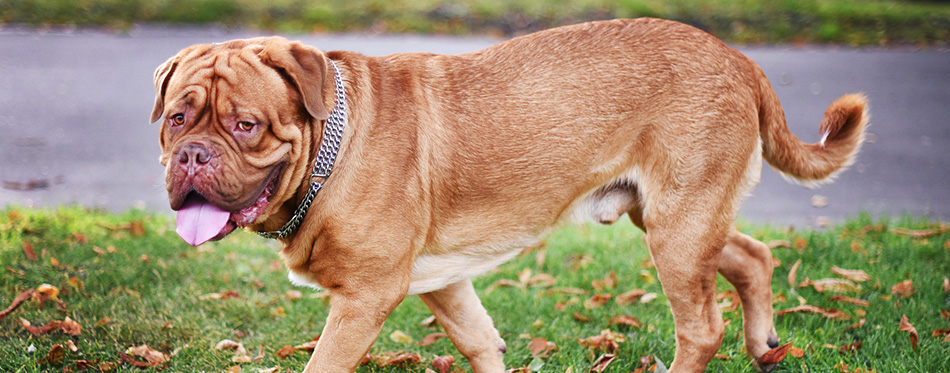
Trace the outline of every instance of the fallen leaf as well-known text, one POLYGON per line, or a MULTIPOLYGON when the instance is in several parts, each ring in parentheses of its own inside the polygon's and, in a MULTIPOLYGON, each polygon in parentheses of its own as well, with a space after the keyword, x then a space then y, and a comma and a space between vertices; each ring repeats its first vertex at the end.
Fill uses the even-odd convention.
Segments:
POLYGON ((35 289, 29 289, 22 292, 14 298, 9 307, 0 312, 0 320, 4 319, 10 314, 20 307, 25 301, 30 299, 35 296, 35 289))
POLYGON ((950 320, 950 310, 941 310, 941 318, 945 319, 946 320, 950 320))
POLYGON ((96 368, 99 372, 109 372, 117 369, 117 365, 115 363, 111 362, 102 362, 97 365, 96 368))
POLYGON ((640 298, 639 302, 644 304, 650 302, 654 300, 658 297, 658 294, 654 292, 649 293, 645 294, 640 298))
POLYGON ((927 238, 942 234, 950 230, 950 226, 944 226, 942 223, 940 228, 932 229, 919 230, 915 230, 903 228, 897 228, 893 230, 893 233, 897 235, 913 237, 914 238, 927 238))
POLYGON ((313 352, 318 342, 317 340, 313 340, 293 347, 295 348, 295 349, 304 351, 313 352))
POLYGON ((121 357, 131 364, 140 367, 156 367, 168 362, 171 358, 169 356, 151 348, 144 344, 140 346, 129 347, 124 354, 119 353, 121 357), (145 362, 140 362, 132 358, 132 356, 140 357, 145 359, 145 362))
POLYGON ((831 297, 832 301, 847 303, 857 305, 863 307, 869 307, 870 303, 866 301, 854 298, 841 295, 835 295, 831 297))
POLYGON ((820 208, 823 207, 827 206, 828 202, 827 197, 820 195, 813 195, 811 198, 811 202, 812 206, 820 208))
POLYGON ((795 239, 795 248, 799 250, 803 250, 807 248, 808 246, 808 241, 803 238, 799 237, 795 239))
POLYGON ((48 354, 37 363, 41 364, 45 363, 57 365, 61 364, 65 356, 65 348, 60 344, 54 344, 48 354))
POLYGON ((591 318, 582 314, 578 312, 574 312, 573 314, 573 318, 577 321, 584 323, 590 322, 591 318))
POLYGON ((810 313, 822 315, 824 317, 839 320, 846 320, 850 318, 850 316, 841 311, 834 309, 827 309, 810 305, 802 305, 783 310, 777 311, 774 315, 782 315, 790 313, 810 313))
POLYGON ((528 287, 550 287, 555 285, 557 281, 555 277, 551 275, 542 273, 529 278, 526 283, 528 287))
POLYGON ((529 344, 529 349, 532 357, 549 357, 549 352, 557 349, 556 343, 545 340, 544 338, 533 338, 529 344))
POLYGON ((857 352, 861 348, 863 343, 861 341, 857 341, 846 345, 844 345, 839 348, 839 352, 842 354, 848 353, 852 353, 857 352))
POLYGON ((49 284, 42 284, 36 288, 36 292, 37 298, 42 306, 44 302, 51 299, 56 300, 58 295, 60 292, 59 288, 49 284))
POLYGON ((616 352, 619 347, 619 343, 625 342, 625 338, 624 335, 613 332, 605 328, 599 335, 593 336, 579 340, 580 344, 588 348, 598 350, 603 350, 610 353, 616 352))
POLYGON ((389 336, 390 340, 394 341, 394 342, 407 344, 413 342, 413 338, 401 331, 397 330, 392 332, 389 336))
POLYGON ((812 280, 811 284, 817 292, 822 292, 829 291, 838 293, 849 292, 856 292, 861 290, 861 286, 856 284, 850 280, 846 279, 826 278, 827 279, 812 280))
POLYGON ((719 304, 720 308, 723 313, 727 312, 731 312, 736 310, 740 304, 740 299, 738 293, 732 290, 727 290, 723 292, 716 295, 716 300, 719 304), (728 302, 724 301, 728 300, 728 302))
POLYGON ((572 255, 567 259, 568 265, 572 271, 576 271, 581 269, 585 269, 588 265, 594 261, 593 257, 589 254, 576 254, 572 255))
POLYGON ((284 359, 291 355, 295 353, 297 349, 292 346, 288 345, 282 347, 277 351, 276 356, 281 359, 284 359))
POLYGON ((396 352, 387 352, 377 356, 372 359, 378 367, 396 366, 416 364, 422 361, 422 357, 419 355, 414 353, 396 352))
POLYGON ((603 293, 599 294, 595 294, 584 302, 584 307, 588 309, 592 309, 597 308, 605 304, 612 298, 612 294, 608 293, 603 293))
POLYGON ((792 342, 790 342, 772 349, 766 352, 759 360, 759 364, 765 365, 770 364, 776 364, 780 362, 785 358, 789 351, 792 346, 792 342))
POLYGON ((937 329, 932 333, 933 337, 948 336, 950 336, 950 329, 937 329))
POLYGON ((615 302, 620 305, 628 305, 633 303, 639 300, 642 296, 646 294, 646 291, 641 289, 635 289, 619 295, 615 298, 615 302))
POLYGON ((872 279, 869 275, 862 270, 852 270, 844 269, 834 266, 831 269, 832 272, 838 275, 846 278, 856 282, 861 282, 866 281, 872 279))
POLYGON ((943 279, 943 288, 944 292, 950 292, 950 279, 947 279, 949 278, 945 276, 943 279))
POLYGON ((34 327, 27 321, 23 319, 20 319, 20 324, 32 334, 37 336, 49 333, 55 331, 60 331, 66 334, 77 336, 81 334, 81 326, 77 323, 68 317, 63 321, 57 321, 55 320, 50 322, 45 325, 38 327, 34 327))
POLYGON ((65 343, 65 346, 69 351, 74 352, 78 352, 78 348, 73 341, 74 340, 68 339, 67 339, 65 343))
POLYGON ((898 296, 902 298, 908 298, 917 291, 913 287, 913 280, 906 280, 891 286, 891 294, 898 296))
POLYGON ((432 333, 425 336, 419 344, 419 346, 426 346, 436 342, 438 339, 442 338, 447 337, 447 333, 438 332, 436 333, 432 333))
POLYGON ((849 326, 848 329, 854 329, 862 327, 866 322, 866 320, 864 317, 857 322, 849 326))
POLYGON ((615 354, 603 354, 595 360, 591 369, 589 370, 592 372, 602 372, 607 369, 610 363, 612 363, 615 359, 615 354))
POLYGON ((290 301, 294 301, 298 300, 302 298, 302 292, 297 290, 288 290, 285 294, 285 298, 290 301))
POLYGON ((240 373, 243 369, 243 367, 239 366, 232 366, 225 372, 230 373, 240 373))
POLYGON ((794 287, 796 283, 797 271, 802 261, 801 259, 798 259, 794 264, 790 270, 788 276, 788 284, 793 287, 794 287))
POLYGON ((232 291, 228 291, 221 293, 211 293, 199 296, 198 300, 214 300, 227 299, 240 298, 240 294, 236 291, 230 290, 232 291))
POLYGON ((609 274, 602 279, 599 279, 592 281, 592 287, 598 292, 604 290, 613 289, 618 283, 617 279, 617 275, 615 271, 611 271, 609 274))
POLYGON ((444 356, 436 356, 433 360, 432 364, 434 368, 438 369, 439 373, 445 373, 449 372, 451 368, 455 361, 454 356, 450 355, 444 356))
POLYGON ((610 320, 609 325, 623 325, 631 327, 640 328, 641 326, 641 322, 633 316, 625 315, 617 315, 610 320))
POLYGON ((59 330, 64 333, 69 335, 76 336, 81 335, 81 325, 67 316, 64 321, 60 322, 56 325, 59 330))
POLYGON ((434 315, 432 315, 422 320, 419 324, 420 325, 426 327, 435 327, 438 325, 438 321, 434 315))
POLYGON ((789 354, 794 357, 798 358, 802 358, 804 355, 804 350, 797 347, 792 346, 789 350, 789 354))
POLYGON ((27 241, 23 241, 22 248, 23 251, 26 257, 29 261, 34 261, 38 260, 38 256, 37 255, 33 249, 31 244, 27 241))
POLYGON ((911 324, 910 324, 908 319, 906 315, 902 315, 899 326, 899 331, 904 331, 909 333, 912 346, 915 351, 917 349, 918 339, 918 333, 915 327, 911 324))

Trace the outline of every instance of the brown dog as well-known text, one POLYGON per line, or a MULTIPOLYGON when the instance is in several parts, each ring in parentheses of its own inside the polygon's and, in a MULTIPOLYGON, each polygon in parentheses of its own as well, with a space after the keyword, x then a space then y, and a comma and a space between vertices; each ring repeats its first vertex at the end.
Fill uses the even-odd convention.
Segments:
POLYGON ((407 294, 419 294, 476 372, 502 372, 505 347, 469 279, 504 262, 561 222, 576 216, 610 224, 625 213, 647 233, 648 244, 675 319, 676 347, 672 371, 702 371, 720 345, 724 327, 714 293, 716 271, 736 286, 742 302, 746 350, 756 360, 777 343, 771 311, 771 256, 765 244, 736 231, 733 223, 743 197, 758 183, 763 158, 787 176, 806 183, 825 180, 851 163, 859 148, 868 116, 863 96, 847 95, 832 103, 821 124, 822 143, 805 145, 788 132, 780 103, 757 64, 704 32, 678 23, 652 19, 595 22, 563 27, 516 38, 483 50, 462 55, 400 54, 375 58, 349 52, 325 52, 280 38, 262 38, 188 47, 158 68, 155 78, 157 96, 151 121, 162 119, 161 143, 171 207, 179 212, 179 232, 192 244, 221 237, 238 227, 272 232, 291 220, 313 186, 321 187, 298 228, 282 239, 282 254, 293 280, 329 290, 331 308, 322 336, 307 366, 306 372, 352 372, 375 340, 385 319, 407 294), (331 175, 309 175, 324 140, 328 117, 342 113, 347 117, 331 175))

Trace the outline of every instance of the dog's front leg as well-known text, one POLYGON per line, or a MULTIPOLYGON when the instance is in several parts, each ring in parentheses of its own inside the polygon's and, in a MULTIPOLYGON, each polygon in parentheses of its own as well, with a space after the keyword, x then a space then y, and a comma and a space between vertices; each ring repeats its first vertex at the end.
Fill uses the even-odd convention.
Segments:
MULTIPOLYGON (((408 287, 407 282, 396 279, 390 283, 377 279, 377 281, 359 283, 354 289, 339 288, 330 290, 330 311, 325 326, 315 349, 304 371, 306 373, 354 372, 379 334, 385 320, 406 295, 408 287)), ((376 277, 388 277, 382 275, 376 277)))

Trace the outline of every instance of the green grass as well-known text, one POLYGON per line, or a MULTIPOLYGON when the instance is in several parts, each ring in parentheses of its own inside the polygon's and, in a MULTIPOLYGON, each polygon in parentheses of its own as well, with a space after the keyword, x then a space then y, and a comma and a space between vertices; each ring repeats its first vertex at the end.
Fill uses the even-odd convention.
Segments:
POLYGON ((263 2, 250 0, 0 0, 0 23, 21 23, 35 25, 98 25, 126 29, 137 23, 203 24, 212 23, 233 27, 249 27, 286 32, 341 31, 405 32, 420 33, 516 35, 551 27, 591 20, 623 17, 628 18, 648 16, 682 21, 704 29, 727 41, 743 43, 762 43, 812 42, 863 45, 915 44, 924 45, 946 45, 950 37, 950 3, 901 0, 542 0, 340 0, 319 1, 277 0, 263 2))
MULTIPOLYGON (((0 308, 6 308, 18 293, 47 283, 61 289, 59 308, 54 301, 28 301, 0 323, 0 372, 62 371, 80 360, 119 363, 119 353, 143 343, 166 353, 178 349, 165 372, 225 371, 240 364, 246 373, 278 366, 284 371, 300 371, 309 356, 302 352, 281 360, 274 355, 282 346, 302 344, 321 332, 328 307, 315 291, 290 286, 273 243, 244 232, 195 249, 178 240, 169 217, 134 211, 117 215, 77 208, 42 210, 10 208, 0 212, 0 308), (83 326, 79 337, 58 333, 34 336, 18 324, 21 318, 39 326, 68 316, 83 326), (222 338, 242 342, 253 357, 262 345, 265 353, 262 361, 242 364, 231 362, 232 353, 213 350, 222 338), (55 344, 63 344, 72 339, 79 351, 67 351, 59 364, 38 363, 55 344), (237 299, 200 299, 203 294, 237 291, 237 299), (29 261, 22 249, 27 242, 39 257, 29 261), (284 295, 294 289, 303 291, 303 298, 291 301, 284 295)), ((765 242, 785 240, 794 246, 772 249, 779 262, 773 280, 776 311, 799 305, 799 296, 811 305, 840 309, 852 318, 841 322, 810 314, 789 314, 775 318, 780 339, 804 350, 803 358, 789 356, 780 364, 780 372, 836 371, 839 364, 882 372, 910 371, 929 372, 944 371, 950 364, 950 343, 931 335, 934 330, 950 328, 940 311, 950 309, 950 295, 941 288, 944 276, 950 275, 950 233, 946 232, 924 239, 897 234, 898 229, 935 229, 939 223, 908 219, 875 220, 864 215, 827 230, 809 231, 745 225, 742 230, 765 242), (832 278, 831 266, 863 270, 873 278, 846 295, 871 302, 867 308, 830 301, 831 294, 789 285, 787 279, 792 264, 801 258, 796 280, 832 278), (908 333, 898 331, 899 320, 905 313, 919 332, 918 349, 912 349, 908 333), (891 285, 910 279, 916 292, 906 299, 891 295, 891 285), (840 346, 858 341, 864 343, 858 352, 843 354, 824 345, 840 346), (861 317, 867 320, 861 328, 848 328, 861 317)), ((539 264, 537 251, 519 257, 474 282, 509 349, 505 357, 508 367, 535 366, 544 372, 587 371, 600 352, 589 351, 577 341, 609 329, 627 336, 608 372, 629 372, 639 367, 640 356, 655 356, 669 365, 674 351, 673 322, 654 269, 643 264, 648 258, 642 234, 627 221, 611 227, 593 226, 565 227, 547 238, 543 263, 539 264), (623 306, 611 302, 590 310, 582 304, 595 293, 591 281, 603 278, 613 270, 620 285, 600 292, 616 295, 637 288, 660 294, 653 302, 623 306), (499 279, 518 281, 518 274, 525 270, 555 276, 558 286, 584 289, 584 295, 551 295, 546 287, 496 287, 499 279), (533 359, 527 347, 533 336, 555 342, 559 349, 547 358, 533 359), (621 314, 633 315, 644 324, 640 329, 607 325, 611 317, 621 314), (591 319, 587 322, 576 321, 574 312, 591 319), (563 311, 556 310, 556 303, 569 304, 563 311)), ((406 351, 420 354, 426 361, 406 368, 363 367, 359 372, 423 372, 437 355, 455 355, 457 368, 467 372, 469 366, 446 338, 427 346, 417 346, 424 336, 440 330, 419 324, 430 315, 417 297, 409 297, 388 320, 371 353, 406 351), (388 336, 398 330, 413 338, 413 342, 396 342, 388 336)), ((739 310, 723 313, 729 322, 720 353, 725 357, 713 360, 709 371, 752 371, 742 347, 741 314, 739 310)), ((125 363, 117 371, 140 371, 125 363)), ((732 288, 720 278, 719 292, 732 288)))

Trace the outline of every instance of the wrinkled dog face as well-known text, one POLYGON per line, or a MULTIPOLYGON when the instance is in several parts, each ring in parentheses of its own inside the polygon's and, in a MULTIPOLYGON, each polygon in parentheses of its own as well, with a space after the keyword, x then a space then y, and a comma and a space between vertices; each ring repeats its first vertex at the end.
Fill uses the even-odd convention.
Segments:
POLYGON ((302 152, 309 143, 309 127, 313 118, 321 116, 322 100, 315 110, 304 104, 306 94, 297 88, 304 84, 315 84, 319 92, 325 72, 318 65, 307 71, 299 66, 301 57, 323 60, 322 53, 312 48, 294 53, 287 52, 303 46, 278 38, 262 38, 214 45, 198 45, 185 49, 157 69, 155 81, 157 96, 151 119, 161 121, 161 162, 166 168, 166 182, 171 208, 178 211, 178 232, 190 244, 197 245, 209 239, 219 239, 237 228, 261 222, 294 193, 302 178, 300 168, 306 167, 307 157, 302 152), (304 81, 297 76, 304 76, 315 81, 304 81))

